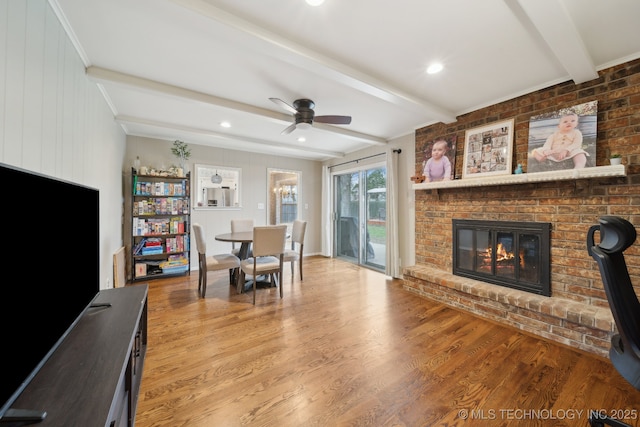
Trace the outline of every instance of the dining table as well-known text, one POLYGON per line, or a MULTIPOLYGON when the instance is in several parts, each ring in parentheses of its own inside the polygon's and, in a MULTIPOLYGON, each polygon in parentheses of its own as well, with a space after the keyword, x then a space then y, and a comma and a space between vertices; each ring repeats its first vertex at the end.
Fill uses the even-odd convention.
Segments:
POLYGON ((238 256, 241 260, 248 258, 249 251, 251 244, 253 240, 253 231, 241 231, 239 232, 231 232, 227 233, 219 234, 215 236, 215 240, 226 242, 239 243, 241 244, 239 251, 238 256))
MULTIPOLYGON (((219 241, 236 243, 240 243, 240 248, 238 253, 238 257, 241 261, 248 258, 249 252, 253 238, 253 231, 242 231, 240 232, 230 232, 216 235, 215 240, 219 241)), ((244 292, 244 288, 247 284, 241 284, 239 279, 240 277, 240 271, 234 271, 233 275, 233 280, 236 284, 237 292, 240 293, 244 292)))
MULTIPOLYGON (((215 240, 219 241, 236 243, 240 243, 240 247, 238 256, 241 261, 247 259, 249 256, 250 248, 253 241, 253 231, 241 231, 239 232, 231 232, 215 235, 215 240)), ((241 275, 239 270, 233 273, 233 280, 236 284, 237 293, 242 293, 251 288, 253 279, 247 280, 244 284, 239 282, 241 275)), ((261 285, 269 287, 273 285, 271 282, 262 279, 257 282, 257 285, 261 285)), ((291 236, 287 231, 287 239, 291 236)))

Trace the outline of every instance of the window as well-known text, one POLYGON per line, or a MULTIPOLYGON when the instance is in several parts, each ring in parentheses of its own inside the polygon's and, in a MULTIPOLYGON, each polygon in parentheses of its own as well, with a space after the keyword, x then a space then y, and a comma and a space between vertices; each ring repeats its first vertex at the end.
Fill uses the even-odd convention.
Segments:
POLYGON ((194 209, 232 209, 241 207, 240 187, 241 169, 209 165, 195 164, 195 172, 193 202, 194 209))

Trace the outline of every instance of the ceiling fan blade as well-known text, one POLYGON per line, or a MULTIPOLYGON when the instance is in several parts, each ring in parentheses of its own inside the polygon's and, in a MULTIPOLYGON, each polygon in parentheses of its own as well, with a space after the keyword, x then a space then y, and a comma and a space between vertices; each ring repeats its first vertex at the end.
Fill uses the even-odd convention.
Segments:
POLYGON ((297 125, 294 123, 292 124, 286 128, 281 132, 282 135, 286 135, 290 133, 294 130, 295 130, 297 125))
POLYGON ((284 101, 278 98, 269 98, 270 100, 284 109, 294 114, 298 112, 295 108, 284 101))
POLYGON ((351 124, 351 116, 331 115, 323 115, 321 116, 315 116, 314 121, 319 123, 334 124, 351 124))

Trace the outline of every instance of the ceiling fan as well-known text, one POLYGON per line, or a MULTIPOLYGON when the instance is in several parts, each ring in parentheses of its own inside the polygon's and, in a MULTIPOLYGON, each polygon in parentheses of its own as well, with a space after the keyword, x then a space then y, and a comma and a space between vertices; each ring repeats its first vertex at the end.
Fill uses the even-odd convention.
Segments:
POLYGON ((315 116, 314 110, 315 104, 312 100, 306 99, 298 99, 293 102, 293 106, 278 98, 268 98, 272 101, 286 110, 294 114, 294 123, 283 130, 281 134, 285 135, 290 133, 297 128, 298 125, 312 125, 314 121, 320 123, 346 125, 351 123, 351 116, 331 115, 327 115, 315 116))

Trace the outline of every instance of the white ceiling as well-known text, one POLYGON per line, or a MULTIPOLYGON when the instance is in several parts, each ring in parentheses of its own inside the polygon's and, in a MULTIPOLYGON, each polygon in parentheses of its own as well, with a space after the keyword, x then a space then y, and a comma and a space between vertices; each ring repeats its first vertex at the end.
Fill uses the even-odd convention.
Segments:
POLYGON ((568 80, 580 83, 597 78, 597 70, 640 57, 640 0, 327 0, 319 7, 308 6, 304 0, 49 0, 77 47, 87 67, 87 76, 98 84, 126 134, 132 135, 323 161, 373 145, 383 146, 391 139, 412 133, 417 129, 437 122, 452 123, 458 115, 568 80), (269 100, 272 96, 292 104, 295 99, 308 98, 316 102, 315 115, 351 115, 350 125, 314 124, 312 128, 280 135, 293 121, 293 115, 269 100), (428 76, 424 70, 434 60, 444 63, 444 72, 428 76), (233 124, 228 130, 218 125, 225 120, 233 124), (298 136, 306 136, 306 142, 297 142, 298 136))

